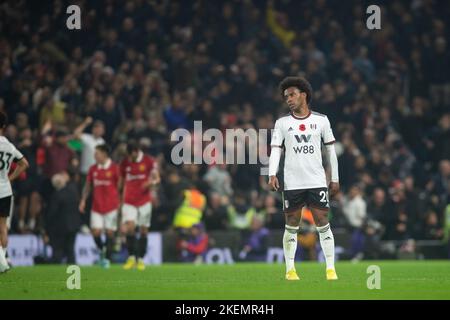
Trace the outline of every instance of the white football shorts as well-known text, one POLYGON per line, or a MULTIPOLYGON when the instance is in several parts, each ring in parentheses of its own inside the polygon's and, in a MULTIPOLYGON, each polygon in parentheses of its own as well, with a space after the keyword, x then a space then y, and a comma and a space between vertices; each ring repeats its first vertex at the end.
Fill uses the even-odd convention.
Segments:
POLYGON ((138 207, 128 204, 124 203, 122 207, 122 223, 129 222, 129 221, 134 222, 137 226, 150 227, 151 221, 152 205, 149 201, 143 205, 138 207))
POLYGON ((90 220, 91 228, 94 229, 99 229, 103 230, 103 229, 115 231, 117 230, 117 225, 118 213, 117 209, 104 214, 101 214, 97 212, 91 211, 91 216, 90 220))

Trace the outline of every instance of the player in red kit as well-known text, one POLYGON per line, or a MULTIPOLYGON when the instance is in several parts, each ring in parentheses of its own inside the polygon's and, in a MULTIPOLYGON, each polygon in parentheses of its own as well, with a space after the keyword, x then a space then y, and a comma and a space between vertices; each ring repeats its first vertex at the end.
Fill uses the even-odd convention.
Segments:
POLYGON ((145 270, 145 265, 143 259, 146 253, 147 245, 147 236, 151 221, 152 205, 151 188, 160 182, 160 178, 156 162, 152 157, 145 155, 141 149, 134 143, 129 143, 127 147, 127 152, 128 156, 121 162, 120 169, 123 188, 122 223, 122 229, 126 234, 127 247, 129 255, 128 259, 123 268, 127 270, 137 267, 138 270, 145 270), (139 227, 140 233, 139 239, 136 239, 136 226, 139 227), (136 240, 138 245, 136 246, 136 240))
POLYGON ((120 176, 119 166, 112 161, 109 156, 110 152, 109 148, 106 144, 102 144, 95 147, 95 155, 96 164, 92 165, 89 170, 79 206, 80 212, 84 213, 87 198, 91 192, 93 192, 91 214, 91 230, 96 244, 100 252, 100 265, 106 268, 109 267, 112 251, 114 239, 114 233, 117 229, 117 225, 118 209, 120 204, 118 187, 120 176), (101 235, 104 230, 106 234, 106 243, 102 242, 101 235))

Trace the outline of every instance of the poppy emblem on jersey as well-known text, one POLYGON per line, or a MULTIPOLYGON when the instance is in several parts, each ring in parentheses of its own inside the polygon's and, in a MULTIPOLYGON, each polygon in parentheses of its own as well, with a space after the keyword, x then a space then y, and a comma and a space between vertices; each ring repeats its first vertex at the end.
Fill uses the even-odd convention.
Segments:
POLYGON ((139 166, 139 170, 143 172, 144 170, 145 172, 145 166, 146 165, 142 164, 139 166))
POLYGON ((306 126, 304 124, 300 124, 299 129, 301 131, 305 131, 306 130, 306 126))

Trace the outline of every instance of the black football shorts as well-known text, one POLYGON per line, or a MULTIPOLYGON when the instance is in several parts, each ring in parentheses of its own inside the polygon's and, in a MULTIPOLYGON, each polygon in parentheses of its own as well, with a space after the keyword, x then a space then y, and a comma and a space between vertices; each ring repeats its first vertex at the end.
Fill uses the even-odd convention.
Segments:
POLYGON ((6 196, 8 197, 1 198, 0 201, 0 217, 9 217, 11 209, 12 197, 13 196, 6 196))
POLYGON ((290 212, 295 211, 305 206, 321 209, 327 210, 329 209, 328 188, 315 188, 311 189, 287 190, 283 191, 283 208, 284 212, 290 212))

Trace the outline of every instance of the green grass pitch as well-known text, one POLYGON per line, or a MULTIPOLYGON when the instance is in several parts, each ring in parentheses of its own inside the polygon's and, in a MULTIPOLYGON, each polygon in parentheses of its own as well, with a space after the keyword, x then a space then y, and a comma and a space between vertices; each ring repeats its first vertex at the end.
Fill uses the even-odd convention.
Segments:
POLYGON ((51 266, 17 267, 5 274, 0 274, 0 300, 9 299, 168 299, 172 300, 185 299, 234 299, 241 300, 264 299, 300 300, 307 299, 450 299, 450 261, 372 261, 355 264, 348 262, 337 262, 338 281, 325 281, 325 268, 323 264, 306 262, 296 264, 301 281, 285 281, 284 276, 284 264, 260 264, 254 263, 227 265, 208 265, 164 264, 160 266, 149 266, 143 273, 136 270, 124 271, 118 264, 106 270, 96 266, 88 267, 81 267, 81 290, 69 290, 66 286, 67 279, 70 275, 66 273, 67 266, 51 266), (378 265, 381 271, 381 289, 368 290, 366 281, 370 275, 366 272, 369 265, 378 265))

